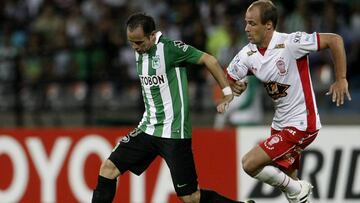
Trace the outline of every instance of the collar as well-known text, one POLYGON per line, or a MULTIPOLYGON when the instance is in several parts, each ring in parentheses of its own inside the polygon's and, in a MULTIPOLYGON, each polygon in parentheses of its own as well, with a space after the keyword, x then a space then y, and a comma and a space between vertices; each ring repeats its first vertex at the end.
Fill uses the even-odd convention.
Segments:
POLYGON ((159 41, 161 36, 162 36, 162 32, 158 31, 157 31, 155 35, 156 37, 155 44, 158 44, 159 41))
MULTIPOLYGON (((271 39, 267 48, 266 48, 267 50, 272 49, 274 49, 276 45, 280 43, 279 41, 280 37, 279 38, 280 34, 280 33, 276 31, 274 31, 271 39)), ((258 51, 258 49, 256 45, 251 43, 250 42, 250 47, 249 45, 250 50, 254 52, 258 51)))
POLYGON ((147 54, 153 51, 154 50, 156 50, 156 47, 159 42, 162 35, 163 34, 159 31, 158 30, 155 34, 156 39, 155 40, 154 45, 151 46, 149 50, 145 53, 143 54, 147 54))
POLYGON ((276 31, 274 31, 272 37, 268 46, 267 49, 274 49, 276 45, 280 43, 279 41, 280 37, 279 38, 280 34, 280 33, 276 31))

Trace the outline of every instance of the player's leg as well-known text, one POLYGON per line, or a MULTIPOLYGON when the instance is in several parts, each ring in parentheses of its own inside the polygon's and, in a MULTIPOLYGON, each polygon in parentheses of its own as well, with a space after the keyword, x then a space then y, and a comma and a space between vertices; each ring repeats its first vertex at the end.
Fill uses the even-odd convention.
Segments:
POLYGON ((288 175, 290 177, 295 180, 299 180, 298 175, 298 170, 296 169, 292 169, 288 170, 285 170, 284 173, 288 175))
POLYGON ((149 165, 153 161, 157 154, 153 152, 148 138, 149 136, 136 129, 135 129, 122 139, 114 149, 110 155, 109 159, 105 160, 101 166, 99 175, 98 179, 98 183, 93 193, 92 203, 110 203, 113 201, 116 191, 117 177, 122 174, 128 170, 138 175, 140 175, 149 165))
MULTIPOLYGON (((292 195, 288 193, 284 193, 286 197, 290 203, 297 202, 304 202, 309 203, 309 197, 312 192, 313 186, 308 182, 303 180, 299 180, 298 175, 298 170, 300 167, 300 162, 301 154, 298 155, 300 156, 295 156, 294 158, 294 162, 290 168, 284 169, 284 172, 295 180, 298 180, 301 186, 301 190, 298 194, 292 195)), ((318 132, 314 132, 316 133, 306 133, 305 138, 299 146, 301 150, 305 149, 308 145, 312 143, 316 137, 318 132)))
POLYGON ((199 190, 198 187, 197 175, 194 162, 191 144, 191 139, 179 139, 175 140, 160 138, 153 138, 159 140, 157 142, 160 152, 160 154, 164 159, 169 167, 171 174, 173 182, 174 187, 178 197, 182 202, 187 203, 233 203, 238 202, 227 198, 219 194, 214 191, 208 190, 203 189, 199 190))
POLYGON ((301 151, 314 140, 316 136, 309 136, 305 133, 292 128, 286 128, 282 131, 274 132, 265 142, 261 143, 244 156, 243 165, 244 170, 251 176, 257 179, 280 189, 286 193, 288 198, 297 199, 289 202, 299 202, 298 199, 307 199, 311 191, 312 185, 304 181, 298 181, 296 175, 296 171, 299 167, 298 165, 301 151), (285 174, 280 168, 286 171, 285 174), (274 166, 269 164, 274 164, 274 166))
POLYGON ((96 187, 93 193, 92 202, 95 203, 103 203, 112 202, 116 192, 116 188, 117 178, 120 174, 120 172, 113 163, 113 162, 108 159, 101 164, 100 171, 98 178, 98 182, 96 187))
POLYGON ((247 153, 244 157, 242 161, 244 171, 251 176, 255 178, 272 186, 279 188, 284 191, 288 192, 292 194, 298 193, 302 189, 299 183, 293 179, 276 167, 270 165, 272 162, 272 160, 266 152, 259 146, 255 146, 254 148, 247 153))

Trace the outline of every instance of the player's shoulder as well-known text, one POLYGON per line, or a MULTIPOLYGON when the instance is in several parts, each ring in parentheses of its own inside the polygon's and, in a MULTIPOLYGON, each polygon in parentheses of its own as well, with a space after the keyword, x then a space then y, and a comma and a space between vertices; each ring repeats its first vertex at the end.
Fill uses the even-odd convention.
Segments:
POLYGON ((249 43, 246 45, 238 52, 237 57, 240 58, 245 59, 254 55, 257 51, 256 45, 251 43, 249 43))
POLYGON ((174 40, 171 39, 163 35, 162 35, 159 40, 159 43, 161 43, 165 45, 171 45, 171 44, 174 40))
POLYGON ((273 32, 275 33, 274 36, 275 37, 277 41, 284 41, 290 37, 292 33, 287 33, 277 32, 273 32))
POLYGON ((175 51, 177 50, 181 51, 186 52, 190 46, 190 45, 187 44, 181 40, 177 40, 171 39, 164 37, 163 36, 160 40, 160 43, 163 43, 165 47, 166 47, 175 51))

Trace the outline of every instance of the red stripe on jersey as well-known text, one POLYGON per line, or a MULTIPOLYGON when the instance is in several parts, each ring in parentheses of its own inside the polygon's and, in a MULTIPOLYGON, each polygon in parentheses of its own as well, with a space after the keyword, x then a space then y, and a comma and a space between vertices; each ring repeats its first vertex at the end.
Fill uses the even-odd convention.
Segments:
POLYGON ((317 50, 320 51, 320 34, 318 33, 316 33, 317 41, 317 50))
POLYGON ((307 132, 314 132, 316 129, 316 117, 315 106, 312 92, 312 88, 309 70, 308 57, 307 55, 297 59, 298 72, 299 71, 301 82, 303 88, 303 92, 305 99, 305 103, 307 111, 307 132))

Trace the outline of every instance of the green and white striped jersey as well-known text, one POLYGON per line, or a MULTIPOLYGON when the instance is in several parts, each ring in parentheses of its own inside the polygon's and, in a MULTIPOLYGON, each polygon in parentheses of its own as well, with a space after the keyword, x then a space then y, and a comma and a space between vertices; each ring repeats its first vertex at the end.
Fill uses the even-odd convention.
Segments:
POLYGON ((163 37, 161 32, 157 32, 155 44, 147 53, 141 54, 136 53, 136 62, 137 70, 140 80, 142 89, 142 93, 145 105, 145 110, 143 117, 138 126, 139 129, 150 135, 166 138, 178 139, 191 138, 191 125, 189 107, 188 84, 186 72, 186 68, 182 67, 187 63, 196 64, 203 53, 203 52, 180 41, 174 41, 163 37))

